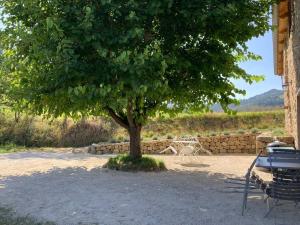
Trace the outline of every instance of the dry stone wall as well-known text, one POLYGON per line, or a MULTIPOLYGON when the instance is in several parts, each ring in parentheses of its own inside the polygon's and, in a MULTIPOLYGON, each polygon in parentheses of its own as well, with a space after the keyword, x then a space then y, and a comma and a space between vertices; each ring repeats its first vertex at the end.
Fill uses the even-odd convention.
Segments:
POLYGON ((276 140, 281 141, 279 142, 284 142, 290 146, 294 146, 294 138, 290 136, 276 137, 274 137, 261 135, 256 137, 256 152, 257 154, 262 151, 263 151, 263 154, 266 154, 266 148, 267 144, 272 142, 276 140))
MULTIPOLYGON (((128 142, 125 142, 121 143, 117 143, 111 144, 107 143, 99 144, 94 144, 89 147, 89 153, 96 154, 119 154, 128 153, 129 149, 129 144, 128 142)), ((167 148, 171 144, 172 140, 158 140, 160 141, 155 141, 143 142, 142 145, 142 150, 143 154, 159 154, 159 152, 167 148)))
POLYGON ((284 92, 285 112, 285 126, 288 134, 295 138, 295 146, 300 149, 300 113, 299 109, 300 101, 300 97, 298 93, 300 82, 300 44, 300 19, 299 21, 300 13, 300 1, 293 0, 291 3, 293 9, 289 19, 290 19, 290 27, 289 34, 285 43, 285 48, 283 53, 284 61, 284 74, 283 79, 286 87, 284 92))
POLYGON ((219 136, 205 137, 201 137, 199 138, 199 142, 201 143, 204 148, 210 151, 214 154, 238 153, 245 153, 252 154, 256 152, 255 147, 256 135, 254 134, 246 134, 242 135, 227 135, 219 136))
MULTIPOLYGON (((259 136, 256 134, 243 134, 239 135, 225 135, 221 136, 199 137, 198 139, 203 148, 215 154, 234 154, 232 153, 254 154, 260 151, 265 149, 267 144, 275 140, 283 141, 292 146, 294 145, 294 141, 293 137, 279 137, 277 138, 265 136, 259 136)), ((128 153, 129 149, 129 142, 125 143, 116 143, 112 144, 108 143, 98 144, 94 144, 89 147, 89 153, 96 154, 117 154, 128 153)), ((159 140, 155 141, 142 142, 142 148, 143 154, 158 154, 163 150, 170 146, 177 148, 178 144, 172 142, 172 140, 159 140)), ((167 154, 172 154, 171 150, 164 153, 167 154)))

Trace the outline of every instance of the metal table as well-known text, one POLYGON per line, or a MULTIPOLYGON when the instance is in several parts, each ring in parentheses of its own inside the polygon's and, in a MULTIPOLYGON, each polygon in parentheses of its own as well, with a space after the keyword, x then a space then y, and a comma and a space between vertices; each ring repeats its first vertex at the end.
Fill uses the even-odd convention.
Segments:
POLYGON ((283 169, 289 169, 296 170, 300 169, 300 151, 292 147, 281 146, 277 146, 275 147, 271 146, 266 148, 268 156, 259 156, 257 159, 255 166, 259 168, 272 169, 276 169, 278 168, 283 169))
POLYGON ((289 160, 289 162, 272 162, 272 166, 271 164, 268 156, 260 156, 257 160, 255 166, 259 168, 271 169, 272 168, 291 169, 300 169, 300 159, 289 160))

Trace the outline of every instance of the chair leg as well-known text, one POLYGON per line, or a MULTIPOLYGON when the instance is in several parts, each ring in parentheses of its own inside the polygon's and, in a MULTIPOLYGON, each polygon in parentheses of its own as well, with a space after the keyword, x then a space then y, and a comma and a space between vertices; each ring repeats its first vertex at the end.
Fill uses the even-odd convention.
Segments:
POLYGON ((267 218, 265 217, 269 217, 268 216, 274 208, 274 205, 271 206, 270 200, 269 196, 266 201, 267 201, 267 208, 268 210, 264 217, 267 218))
POLYGON ((248 192, 248 186, 246 185, 244 192, 243 198, 242 213, 242 217, 244 214, 245 210, 247 207, 248 192))
POLYGON ((262 193, 262 199, 263 203, 266 203, 267 199, 267 195, 266 197, 265 193, 262 193))

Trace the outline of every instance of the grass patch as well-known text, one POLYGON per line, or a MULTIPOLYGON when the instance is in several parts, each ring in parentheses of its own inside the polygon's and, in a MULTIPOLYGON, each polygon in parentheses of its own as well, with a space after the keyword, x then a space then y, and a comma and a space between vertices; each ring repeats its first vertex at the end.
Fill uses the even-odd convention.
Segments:
POLYGON ((133 159, 131 156, 127 155, 118 155, 117 157, 111 158, 110 158, 108 162, 104 167, 115 170, 128 171, 147 171, 145 172, 152 171, 161 171, 166 170, 165 164, 160 160, 155 159, 151 157, 145 156, 139 159, 133 159))
MULTIPOLYGON (((40 221, 29 216, 17 216, 16 213, 11 210, 11 209, 0 207, 0 225, 57 225, 56 223, 48 221, 40 221)), ((80 222, 76 224, 79 225, 99 225, 99 223, 94 223, 90 224, 80 222)))
POLYGON ((0 145, 0 154, 8 153, 12 153, 26 151, 26 148, 22 146, 17 146, 14 144, 10 144, 6 145, 0 145))
POLYGON ((277 128, 273 130, 272 133, 273 136, 282 136, 286 135, 286 133, 284 129, 280 128, 277 128))
POLYGON ((252 128, 251 131, 251 133, 256 134, 260 131, 259 130, 255 128, 252 128))
POLYGON ((245 134, 245 131, 241 129, 236 132, 239 134, 245 134))
POLYGON ((19 217, 15 215, 15 214, 12 210, 5 208, 0 207, 0 225, 55 225, 55 223, 49 222, 44 222, 38 221, 28 216, 23 217, 19 217))
POLYGON ((149 132, 162 136, 163 133, 171 134, 174 136, 179 136, 183 134, 193 135, 193 133, 197 134, 216 132, 221 133, 225 131, 236 131, 240 130, 249 131, 254 128, 259 129, 259 130, 264 129, 270 131, 276 128, 284 128, 284 110, 279 110, 277 111, 255 112, 240 112, 235 115, 228 115, 224 113, 203 113, 197 112, 185 113, 181 113, 174 116, 168 115, 163 115, 159 117, 150 118, 148 123, 143 129, 143 134, 147 135, 148 131, 149 132))

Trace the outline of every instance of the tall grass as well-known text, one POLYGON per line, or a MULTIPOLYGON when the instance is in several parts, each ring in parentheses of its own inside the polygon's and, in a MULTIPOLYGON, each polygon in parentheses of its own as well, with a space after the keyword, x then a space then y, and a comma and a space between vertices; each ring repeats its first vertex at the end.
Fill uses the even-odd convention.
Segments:
POLYGON ((271 130, 275 128, 284 128, 284 111, 278 110, 279 111, 255 112, 241 112, 235 115, 229 115, 222 113, 211 113, 203 114, 199 113, 183 114, 179 114, 174 118, 167 116, 160 118, 155 118, 150 120, 148 124, 144 129, 144 133, 147 134, 148 130, 154 133, 171 133, 177 135, 187 134, 204 133, 229 131, 234 130, 240 130, 263 129, 271 130))
POLYGON ((111 139, 115 125, 109 120, 101 118, 95 118, 86 120, 74 121, 70 119, 65 119, 61 118, 53 120, 47 120, 40 117, 36 117, 25 115, 20 116, 17 121, 11 112, 8 111, 0 113, 0 146, 14 144, 18 146, 35 147, 78 147, 90 145, 92 143, 103 141, 107 141, 111 139))
MULTIPOLYGON (((22 115, 16 120, 13 112, 7 110, 0 112, 0 147, 9 144, 20 146, 33 147, 77 147, 86 146, 94 143, 112 141, 116 142, 128 140, 128 133, 111 120, 99 117, 83 119, 79 121, 73 121, 72 119, 60 118, 52 120, 43 119, 42 117, 35 117, 27 115, 22 115)), ((283 129, 284 125, 284 111, 270 111, 268 112, 243 112, 236 115, 227 115, 223 113, 215 113, 201 114, 203 113, 180 114, 174 117, 166 115, 158 118, 151 118, 143 129, 143 140, 156 140, 162 138, 172 138, 177 136, 190 135, 195 136, 199 134, 215 135, 221 133, 234 131, 239 132, 256 132, 262 130, 274 130, 283 129)))

